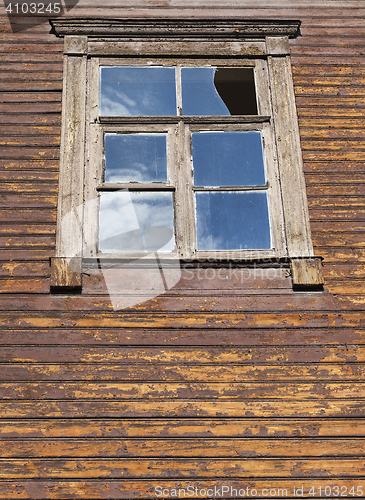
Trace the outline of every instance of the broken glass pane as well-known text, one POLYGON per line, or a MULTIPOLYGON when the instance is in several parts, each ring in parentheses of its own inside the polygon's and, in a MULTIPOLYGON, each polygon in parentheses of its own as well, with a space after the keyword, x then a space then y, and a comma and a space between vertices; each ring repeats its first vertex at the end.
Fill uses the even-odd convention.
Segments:
POLYGON ((99 251, 107 253, 134 252, 151 252, 160 251, 164 252, 173 251, 175 246, 174 239, 173 204, 172 193, 156 192, 140 192, 119 191, 115 192, 101 192, 100 203, 99 236, 99 251))
POLYGON ((244 186, 265 185, 265 180, 264 163, 261 133, 257 131, 249 131, 247 132, 201 132, 192 134, 192 143, 194 178, 194 182, 195 186, 207 187, 232 186, 244 186))
POLYGON ((196 192, 197 241, 197 250, 223 250, 270 249, 271 245, 267 198, 266 192, 239 191, 241 192, 196 192))
POLYGON ((214 85, 229 111, 231 115, 257 115, 257 104, 254 77, 254 73, 252 68, 217 68, 214 79, 214 85))
POLYGON ((167 182, 167 164, 166 141, 166 134, 105 134, 105 182, 113 183, 120 182, 167 182))
POLYGON ((257 115, 256 95, 253 68, 245 68, 185 67, 181 69, 182 87, 182 107, 184 115, 198 116, 201 115, 257 115))
POLYGON ((101 67, 100 90, 100 116, 169 116, 177 114, 176 101, 175 76, 175 68, 165 67, 101 67))
POLYGON ((230 115, 230 113, 217 91, 214 85, 214 81, 215 67, 186 67, 181 69, 182 91, 182 105, 183 115, 199 116, 200 115, 230 115))

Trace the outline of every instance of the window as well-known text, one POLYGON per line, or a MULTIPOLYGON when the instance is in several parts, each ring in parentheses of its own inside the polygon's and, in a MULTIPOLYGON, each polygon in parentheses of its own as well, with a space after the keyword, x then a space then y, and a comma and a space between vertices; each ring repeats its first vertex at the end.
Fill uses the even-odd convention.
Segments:
POLYGON ((236 66, 227 68, 225 60, 221 61, 222 66, 210 65, 208 60, 188 65, 162 65, 160 60, 149 60, 149 66, 130 66, 130 61, 122 59, 117 66, 114 58, 101 60, 90 85, 89 98, 98 117, 90 126, 90 158, 97 162, 93 186, 89 183, 91 198, 98 196, 97 211, 90 219, 99 226, 85 243, 84 256, 93 257, 125 255, 158 250, 166 255, 177 250, 180 258, 208 257, 233 258, 251 257, 254 250, 257 256, 285 255, 282 213, 277 167, 274 157, 272 128, 270 124, 266 71, 266 63, 262 61, 245 61, 251 66, 243 67, 240 60, 232 61, 236 66), (262 82, 256 88, 256 81, 261 78, 262 82), (258 114, 263 108, 265 115, 258 114))
POLYGON ((307 259, 313 260, 290 64, 288 36, 295 35, 299 22, 191 21, 124 21, 59 19, 52 22, 56 33, 65 37, 65 79, 57 244, 57 257, 123 258, 156 251, 162 252, 165 258, 177 253, 181 259, 292 259, 302 276, 307 259), (77 215, 69 218, 70 211, 77 215))

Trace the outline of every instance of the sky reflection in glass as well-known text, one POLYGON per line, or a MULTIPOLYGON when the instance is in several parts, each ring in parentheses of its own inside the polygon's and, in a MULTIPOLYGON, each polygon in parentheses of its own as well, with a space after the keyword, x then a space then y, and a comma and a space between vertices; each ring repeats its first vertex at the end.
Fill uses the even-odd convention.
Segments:
POLYGON ((173 116, 177 114, 175 80, 175 68, 165 67, 101 67, 100 88, 100 116, 173 116))
POLYGON ((197 234, 197 250, 236 250, 271 249, 267 197, 265 192, 196 192, 197 234))
POLYGON ((116 191, 118 192, 105 192, 101 194, 100 205, 99 234, 99 250, 104 253, 173 251, 175 246, 174 237, 173 204, 172 193, 116 191))
POLYGON ((167 163, 166 140, 166 134, 105 134, 105 182, 115 183, 118 182, 167 182, 167 163))
POLYGON ((249 132, 208 132, 192 133, 192 140, 193 161, 194 173, 194 185, 203 187, 224 186, 244 186, 265 185, 265 178, 262 141, 260 132, 251 131, 249 132))
POLYGON ((221 115, 230 115, 230 112, 215 88, 214 83, 215 67, 202 67, 194 68, 190 67, 181 69, 182 91, 182 103, 183 115, 197 116, 202 115, 208 116, 221 115))

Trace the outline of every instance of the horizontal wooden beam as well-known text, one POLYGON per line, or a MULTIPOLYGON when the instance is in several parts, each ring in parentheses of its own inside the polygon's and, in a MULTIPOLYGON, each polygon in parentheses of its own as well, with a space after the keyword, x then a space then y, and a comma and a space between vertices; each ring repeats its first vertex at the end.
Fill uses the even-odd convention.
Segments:
POLYGON ((85 35, 95 37, 127 37, 134 36, 145 37, 164 36, 174 38, 191 38, 195 37, 232 38, 238 39, 243 37, 262 38, 266 36, 285 36, 294 37, 298 32, 301 22, 297 20, 244 20, 240 18, 226 19, 108 19, 67 18, 63 17, 49 21, 58 36, 73 35, 85 35))

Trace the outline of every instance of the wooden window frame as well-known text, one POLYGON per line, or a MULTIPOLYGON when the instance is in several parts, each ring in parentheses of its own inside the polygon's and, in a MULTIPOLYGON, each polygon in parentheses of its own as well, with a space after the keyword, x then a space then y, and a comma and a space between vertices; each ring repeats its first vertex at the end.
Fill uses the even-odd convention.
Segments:
MULTIPOLYGON (((275 224, 272 233, 275 250, 228 252, 193 252, 194 232, 182 224, 183 216, 177 216, 177 243, 181 258, 209 258, 218 253, 222 259, 285 259, 291 263, 294 287, 318 287, 324 282, 321 273, 321 259, 314 257, 310 229, 290 58, 289 38, 295 36, 300 26, 300 21, 188 20, 97 20, 62 18, 51 21, 55 34, 64 37, 64 75, 59 193, 57 218, 56 251, 53 267, 57 272, 51 274, 51 286, 55 289, 78 288, 82 286, 80 271, 67 273, 68 260, 98 255, 89 243, 96 240, 97 224, 88 224, 81 233, 75 225, 82 225, 83 218, 96 221, 95 204, 90 203, 78 220, 71 218, 69 224, 61 223, 69 212, 80 207, 86 207, 100 187, 103 134, 107 131, 135 130, 147 132, 162 126, 171 131, 184 126, 186 131, 178 131, 179 140, 191 129, 197 131, 200 127, 251 130, 261 127, 266 130, 266 142, 271 135, 273 144, 266 148, 269 164, 269 181, 277 195, 270 198, 275 224), (264 75, 256 78, 260 114, 256 117, 200 117, 184 117, 184 123, 177 117, 171 117, 170 123, 160 123, 156 117, 125 117, 121 120, 114 117, 98 118, 98 92, 94 86, 99 77, 99 67, 105 65, 142 66, 148 64, 172 65, 253 66, 264 75)), ((177 179, 174 188, 184 191, 182 181, 177 179)), ((183 203, 189 206, 189 196, 185 191, 183 203)), ((190 206, 188 225, 193 213, 190 206)), ((185 151, 185 159, 190 154, 185 151)))

